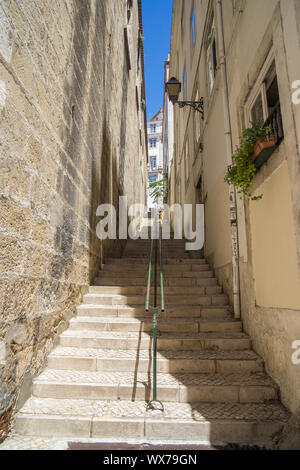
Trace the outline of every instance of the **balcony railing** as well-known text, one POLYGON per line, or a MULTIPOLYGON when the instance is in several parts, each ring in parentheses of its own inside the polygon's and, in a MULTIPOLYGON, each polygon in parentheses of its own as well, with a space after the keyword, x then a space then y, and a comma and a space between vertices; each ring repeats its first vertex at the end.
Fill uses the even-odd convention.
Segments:
POLYGON ((281 113, 280 102, 278 102, 267 119, 264 124, 264 126, 270 126, 273 130, 275 137, 275 142, 276 146, 278 146, 284 137, 284 133, 283 130, 281 113))

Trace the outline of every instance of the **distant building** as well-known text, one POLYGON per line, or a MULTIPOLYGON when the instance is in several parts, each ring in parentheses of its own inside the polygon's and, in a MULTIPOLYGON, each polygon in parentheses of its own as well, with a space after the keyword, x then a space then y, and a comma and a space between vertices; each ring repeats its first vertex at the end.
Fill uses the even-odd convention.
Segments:
MULTIPOLYGON (((163 176, 163 154, 162 133, 163 115, 163 111, 161 107, 159 110, 151 120, 147 122, 148 146, 149 163, 148 164, 148 182, 159 181, 163 176)), ((151 197, 148 190, 148 208, 154 207, 154 201, 151 197)))

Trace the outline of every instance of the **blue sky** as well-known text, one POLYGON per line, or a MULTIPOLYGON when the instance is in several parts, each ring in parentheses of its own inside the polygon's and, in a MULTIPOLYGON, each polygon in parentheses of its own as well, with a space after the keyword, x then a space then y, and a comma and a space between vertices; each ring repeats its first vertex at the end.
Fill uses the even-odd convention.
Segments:
POLYGON ((151 119, 163 104, 164 68, 164 61, 167 59, 170 47, 171 24, 172 10, 172 0, 142 0, 143 27, 144 43, 145 76, 146 88, 147 118, 151 119))

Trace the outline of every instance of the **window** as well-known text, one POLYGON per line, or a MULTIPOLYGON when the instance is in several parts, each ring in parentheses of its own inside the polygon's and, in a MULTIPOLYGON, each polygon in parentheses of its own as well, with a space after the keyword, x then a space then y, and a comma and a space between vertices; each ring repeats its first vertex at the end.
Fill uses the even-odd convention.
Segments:
MULTIPOLYGON (((194 113, 194 117, 195 133, 195 141, 197 145, 198 143, 200 138, 201 132, 201 115, 199 112, 195 112, 197 113, 194 113)), ((195 97, 195 101, 199 101, 199 95, 198 88, 195 97)))
POLYGON ((151 126, 150 124, 150 132, 152 133, 156 133, 156 124, 152 124, 151 126))
POLYGON ((209 94, 212 91, 216 74, 217 68, 217 61, 216 44, 216 40, 214 23, 214 19, 212 18, 206 43, 206 50, 207 70, 208 82, 209 94))
POLYGON ((276 106, 279 102, 279 95, 277 79, 276 71, 275 60, 273 60, 262 82, 258 87, 256 95, 250 106, 250 121, 263 125, 276 106))
POLYGON ((157 167, 157 157, 155 156, 150 156, 150 162, 151 170, 155 170, 157 167))
POLYGON ((193 5, 191 19, 191 27, 192 41, 192 45, 194 49, 195 43, 196 31, 195 14, 195 2, 194 0, 193 5))
POLYGON ((274 132, 276 145, 279 145, 284 136, 281 115, 279 93, 276 70, 276 65, 273 50, 271 50, 266 61, 265 62, 246 104, 245 109, 246 125, 250 127, 252 122, 261 125, 270 125, 274 132))
POLYGON ((188 100, 187 99, 187 90, 186 75, 186 69, 184 69, 183 81, 184 93, 184 101, 188 100))
POLYGON ((150 139, 149 138, 150 147, 152 148, 156 148, 156 146, 157 140, 154 138, 150 139))
POLYGON ((149 175, 148 178, 149 182, 153 182, 157 180, 157 175, 149 175))
POLYGON ((185 178, 187 182, 189 178, 189 152, 188 141, 187 139, 185 146, 184 156, 185 164, 185 178))

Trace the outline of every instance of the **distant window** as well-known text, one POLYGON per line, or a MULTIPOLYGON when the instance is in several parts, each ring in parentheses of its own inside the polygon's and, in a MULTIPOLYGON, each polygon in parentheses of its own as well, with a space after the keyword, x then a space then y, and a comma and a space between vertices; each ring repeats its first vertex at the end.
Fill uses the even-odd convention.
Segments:
POLYGON ((153 182, 157 180, 157 175, 149 175, 148 178, 149 182, 153 182))
POLYGON ((155 170, 157 167, 157 157, 155 156, 151 156, 150 159, 151 170, 155 170))
POLYGON ((184 69, 183 83, 184 87, 184 102, 187 98, 187 90, 186 75, 186 69, 184 69))
POLYGON ((217 61, 216 44, 216 40, 214 23, 214 19, 212 18, 211 22, 211 26, 208 33, 207 39, 206 50, 207 70, 208 82, 209 92, 211 92, 213 88, 215 78, 217 69, 217 61))
POLYGON ((192 45, 194 48, 195 44, 196 31, 195 14, 195 0, 194 0, 193 5, 192 13, 191 18, 191 25, 192 41, 192 45))
POLYGON ((188 141, 186 141, 184 154, 185 162, 185 176, 187 182, 189 178, 189 152, 188 141))
POLYGON ((149 143, 151 148, 156 148, 156 146, 157 140, 155 139, 149 139, 149 143))
POLYGON ((150 131, 151 133, 155 133, 156 131, 156 124, 152 124, 151 126, 150 124, 150 131))
MULTIPOLYGON (((198 143, 200 138, 201 132, 201 116, 199 112, 196 112, 194 115, 195 134, 195 140, 197 145, 198 143)), ((199 101, 199 95, 198 88, 195 97, 195 101, 199 101)))

